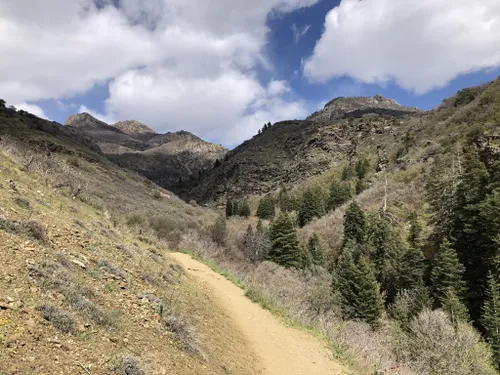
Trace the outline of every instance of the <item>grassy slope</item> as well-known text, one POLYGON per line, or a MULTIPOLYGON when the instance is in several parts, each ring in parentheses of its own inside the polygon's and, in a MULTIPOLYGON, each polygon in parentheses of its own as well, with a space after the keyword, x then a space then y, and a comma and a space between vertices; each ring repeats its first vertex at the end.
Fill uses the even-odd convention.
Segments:
POLYGON ((156 241, 152 233, 139 233, 123 224, 127 215, 135 211, 148 216, 161 215, 169 219, 172 226, 201 226, 210 214, 177 200, 164 191, 122 171, 95 153, 73 143, 70 137, 60 134, 55 137, 45 132, 51 125, 41 121, 45 131, 27 128, 32 119, 22 116, 7 117, 0 115, 0 184, 0 251, 3 263, 0 269, 0 358, 0 374, 85 374, 84 366, 91 374, 108 374, 119 356, 132 356, 138 359, 148 374, 226 374, 249 374, 255 359, 223 312, 214 303, 204 288, 191 282, 169 259, 164 243, 156 241), (200 354, 185 352, 185 343, 160 323, 159 311, 165 316, 173 315, 185 320, 198 337, 200 354), (45 303, 57 307, 60 314, 49 316, 55 324, 71 329, 72 333, 63 333, 42 317, 37 308, 45 303), (48 236, 46 240, 26 229, 29 222, 39 223, 48 236), (81 192, 74 198, 74 183, 55 188, 63 177, 78 185, 85 182, 81 192), (43 155, 41 148, 47 149, 47 142, 60 145, 64 148, 43 155), (10 187, 10 180, 15 181, 17 192, 10 187))

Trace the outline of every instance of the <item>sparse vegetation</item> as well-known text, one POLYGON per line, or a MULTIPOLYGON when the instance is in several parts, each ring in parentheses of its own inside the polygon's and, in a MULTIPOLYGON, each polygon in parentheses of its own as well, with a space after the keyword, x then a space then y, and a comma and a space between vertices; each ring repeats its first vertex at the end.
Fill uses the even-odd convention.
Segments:
POLYGON ((47 304, 41 304, 37 309, 39 313, 43 318, 51 323, 55 327, 59 330, 64 333, 68 333, 75 334, 77 330, 77 325, 76 321, 73 316, 69 313, 53 305, 47 304))
POLYGON ((192 354, 198 355, 203 357, 203 353, 200 345, 199 340, 193 326, 183 317, 178 315, 165 315, 162 320, 163 325, 170 331, 186 351, 192 354))

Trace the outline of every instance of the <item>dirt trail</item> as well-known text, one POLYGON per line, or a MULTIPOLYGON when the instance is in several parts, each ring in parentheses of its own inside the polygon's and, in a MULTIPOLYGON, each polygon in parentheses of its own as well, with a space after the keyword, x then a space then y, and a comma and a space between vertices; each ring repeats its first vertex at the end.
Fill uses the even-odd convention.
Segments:
POLYGON ((243 334, 261 361, 255 364, 255 374, 278 375, 341 375, 346 373, 342 366, 333 361, 331 352, 325 344, 310 334, 287 326, 279 319, 244 296, 244 291, 205 265, 195 260, 191 256, 174 252, 173 258, 183 265, 189 274, 209 285, 221 306, 225 309, 243 334))

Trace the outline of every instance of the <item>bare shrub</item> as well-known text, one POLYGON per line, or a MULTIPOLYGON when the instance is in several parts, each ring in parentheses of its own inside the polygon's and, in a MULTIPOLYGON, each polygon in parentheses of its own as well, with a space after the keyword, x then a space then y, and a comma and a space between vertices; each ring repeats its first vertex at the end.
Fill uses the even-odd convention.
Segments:
POLYGON ((192 354, 198 355, 203 357, 198 337, 193 327, 184 317, 177 315, 168 315, 163 317, 162 323, 175 337, 182 346, 184 350, 192 354))
POLYGON ((147 221, 145 216, 144 216, 140 214, 134 213, 128 217, 126 222, 129 227, 136 227, 145 225, 147 221))
POLYGON ((15 199, 14 197, 14 202, 19 206, 27 209, 31 207, 31 204, 29 200, 21 197, 16 197, 15 199))
POLYGON ((120 268, 116 266, 111 262, 105 259, 103 259, 98 262, 98 267, 105 270, 105 271, 122 279, 122 280, 126 280, 127 278, 127 273, 123 270, 120 268))
POLYGON ((36 240, 37 240, 44 243, 48 241, 46 230, 44 226, 38 222, 34 221, 29 221, 28 223, 24 224, 24 225, 30 236, 36 240))
POLYGON ((491 364, 491 352, 489 348, 483 341, 478 333, 468 324, 460 323, 455 327, 446 313, 440 310, 425 310, 412 320, 409 332, 400 331, 397 335, 396 350, 399 356, 407 361, 410 367, 420 374, 446 375, 450 374, 465 375, 473 374, 478 375, 491 375, 496 374, 491 364))
POLYGON ((51 323, 59 330, 65 333, 69 333, 74 334, 77 330, 77 324, 73 316, 67 312, 55 306, 48 304, 43 304, 39 306, 38 305, 37 309, 39 313, 43 318, 51 323))
POLYGON ((127 355, 116 359, 110 369, 114 374, 119 375, 144 375, 146 374, 141 363, 139 359, 133 356, 127 355))
POLYGON ((106 327, 113 326, 115 322, 112 316, 99 306, 98 305, 79 294, 77 290, 69 289, 65 291, 65 295, 74 310, 78 312, 82 317, 95 323, 100 326, 106 327))

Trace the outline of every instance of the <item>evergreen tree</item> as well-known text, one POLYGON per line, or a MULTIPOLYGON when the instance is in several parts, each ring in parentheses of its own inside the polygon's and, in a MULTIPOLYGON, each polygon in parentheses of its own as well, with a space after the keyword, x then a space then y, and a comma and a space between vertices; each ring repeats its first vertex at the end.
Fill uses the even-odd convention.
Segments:
POLYGON ((247 218, 251 215, 251 210, 249 204, 247 200, 244 200, 241 204, 239 208, 239 216, 241 216, 247 218))
POLYGON ((341 180, 344 181, 348 181, 353 177, 354 173, 354 169, 352 165, 350 164, 345 167, 344 168, 341 175, 341 180))
POLYGON ((370 164, 368 160, 365 158, 363 158, 358 160, 356 164, 355 169, 358 179, 359 180, 364 180, 364 179, 370 168, 370 164))
POLYGON ((222 246, 225 245, 227 236, 227 226, 226 219, 225 215, 220 215, 214 224, 211 229, 211 236, 213 241, 218 244, 222 246))
POLYGON ((288 268, 292 267, 297 268, 301 268, 303 264, 303 255, 298 241, 296 229, 293 222, 287 213, 281 213, 272 224, 270 231, 271 246, 267 258, 269 260, 288 268))
POLYGON ((364 180, 365 179, 358 179, 356 183, 356 194, 358 195, 362 193, 366 188, 366 184, 364 180))
POLYGON ((453 288, 448 288, 445 292, 442 301, 442 307, 444 311, 448 313, 452 321, 455 325, 461 322, 469 322, 469 315, 466 307, 458 296, 453 288))
POLYGON ((497 278, 490 271, 488 277, 486 297, 483 310, 482 322, 486 332, 488 340, 492 347, 494 354, 495 364, 498 369, 500 369, 500 283, 497 278))
POLYGON ((279 201, 280 209, 283 211, 287 212, 291 212, 296 210, 296 204, 295 200, 290 194, 286 188, 283 188, 280 192, 279 197, 279 201))
POLYGON ((340 182, 335 179, 330 187, 330 192, 328 202, 328 210, 334 210, 341 206, 349 200, 352 196, 350 183, 344 182, 340 182))
POLYGON ((362 245, 365 241, 366 224, 366 220, 365 215, 362 209, 357 202, 353 201, 349 206, 345 214, 344 219, 344 244, 350 240, 354 240, 358 244, 362 245))
POLYGON ((321 266, 324 266, 325 264, 323 249, 322 249, 319 238, 316 234, 313 234, 309 239, 307 249, 308 247, 308 250, 311 255, 313 264, 321 266))
POLYGON ((465 283, 462 278, 464 273, 464 267, 459 260, 456 251, 451 246, 450 242, 445 238, 433 263, 431 274, 431 291, 437 306, 442 306, 442 305, 447 293, 452 293, 448 290, 451 289, 458 297, 463 298, 465 291, 465 283))
POLYGON ((408 237, 408 241, 413 248, 417 250, 421 249, 422 247, 421 232, 422 234, 422 227, 418 219, 418 217, 416 213, 412 213, 409 220, 410 222, 410 229, 408 237))
POLYGON ((314 189, 309 189, 304 192, 298 216, 299 225, 302 227, 309 223, 313 218, 317 217, 321 217, 324 213, 324 208, 323 203, 324 199, 322 197, 321 191, 318 187, 314 189))
POLYGON ((379 287, 368 261, 365 257, 361 257, 357 265, 355 264, 350 249, 344 249, 337 266, 334 281, 334 289, 338 292, 340 299, 340 307, 345 318, 361 320, 370 324, 376 326, 381 316, 383 309, 383 303, 379 287))
POLYGON ((402 275, 402 273, 409 270, 409 265, 404 263, 410 259, 403 260, 406 254, 410 258, 411 253, 405 254, 406 247, 399 232, 391 224, 386 218, 376 214, 371 214, 367 216, 366 235, 366 241, 365 252, 368 253, 374 264, 376 272, 376 277, 387 297, 387 303, 392 303, 398 291, 404 289, 410 288, 409 284, 413 283, 413 272, 418 270, 411 270, 409 275, 402 275), (408 276, 407 281, 403 278, 408 276))
POLYGON ((313 257, 307 246, 301 246, 302 262, 302 266, 301 268, 307 269, 311 268, 311 267, 314 263, 313 257))
POLYGON ((228 199, 226 203, 226 211, 225 209, 226 214, 226 218, 228 218, 234 215, 233 201, 229 199, 228 199))
POLYGON ((272 219, 275 215, 275 203, 274 198, 271 197, 273 196, 267 195, 260 199, 259 204, 257 211, 257 216, 261 219, 272 219))
POLYGON ((221 163, 219 159, 216 159, 214 166, 214 169, 220 167, 221 163))

